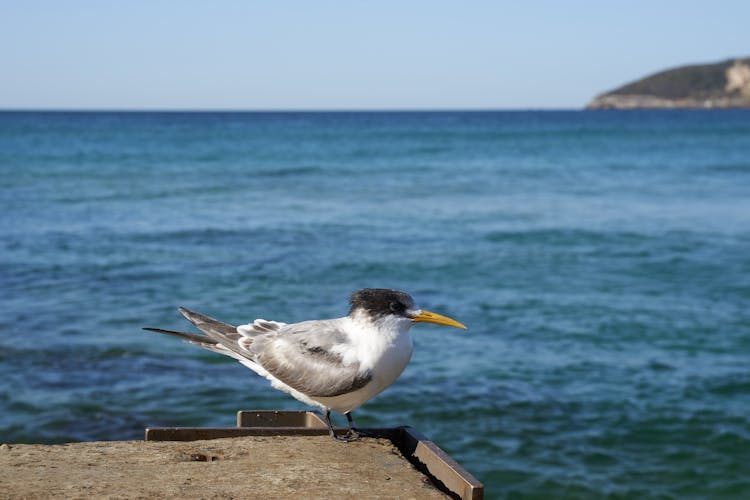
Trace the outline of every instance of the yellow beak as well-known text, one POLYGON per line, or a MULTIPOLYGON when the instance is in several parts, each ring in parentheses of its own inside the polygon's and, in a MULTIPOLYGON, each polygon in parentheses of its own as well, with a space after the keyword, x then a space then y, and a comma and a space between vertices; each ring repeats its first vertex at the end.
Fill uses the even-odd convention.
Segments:
POLYGON ((412 317, 412 321, 416 323, 419 322, 425 322, 455 327, 464 329, 468 328, 466 326, 456 321, 451 318, 432 312, 425 310, 421 310, 418 314, 412 317))

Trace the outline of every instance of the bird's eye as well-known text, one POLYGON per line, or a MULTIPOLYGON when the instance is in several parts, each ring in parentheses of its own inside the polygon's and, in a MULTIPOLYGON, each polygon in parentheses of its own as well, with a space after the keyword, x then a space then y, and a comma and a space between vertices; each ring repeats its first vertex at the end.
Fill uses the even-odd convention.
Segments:
POLYGON ((404 311, 403 305, 397 302, 391 302, 389 306, 391 312, 395 314, 400 314, 404 311))

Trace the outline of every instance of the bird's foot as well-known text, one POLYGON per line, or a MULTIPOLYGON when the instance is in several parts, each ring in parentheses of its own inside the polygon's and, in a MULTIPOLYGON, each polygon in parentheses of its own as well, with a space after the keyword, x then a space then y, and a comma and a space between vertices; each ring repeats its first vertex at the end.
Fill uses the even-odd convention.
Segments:
POLYGON ((354 427, 351 412, 343 413, 347 418, 349 426, 346 434, 340 436, 335 434, 330 418, 330 410, 326 409, 323 415, 328 428, 330 437, 339 442, 351 442, 360 440, 363 437, 374 437, 374 435, 366 431, 361 430, 354 427))
POLYGON ((329 433, 332 438, 337 441, 342 442, 352 442, 357 441, 361 439, 360 435, 358 433, 354 433, 350 430, 345 434, 341 435, 337 435, 334 433, 329 433))

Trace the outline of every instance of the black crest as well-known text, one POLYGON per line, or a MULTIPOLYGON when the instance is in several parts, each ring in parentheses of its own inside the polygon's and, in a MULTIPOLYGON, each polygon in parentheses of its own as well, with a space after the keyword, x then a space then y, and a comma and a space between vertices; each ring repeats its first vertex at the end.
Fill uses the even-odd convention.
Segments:
POLYGON ((404 292, 397 290, 368 288, 354 292, 351 296, 349 301, 351 306, 350 315, 357 309, 361 309, 367 312, 373 317, 381 317, 390 314, 404 316, 406 311, 414 307, 414 301, 411 296, 404 292))

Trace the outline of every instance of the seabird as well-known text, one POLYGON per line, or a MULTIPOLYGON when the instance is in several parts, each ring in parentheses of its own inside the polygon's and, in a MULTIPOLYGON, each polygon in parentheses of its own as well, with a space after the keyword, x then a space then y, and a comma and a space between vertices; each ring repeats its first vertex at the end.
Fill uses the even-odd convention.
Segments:
POLYGON ((381 392, 398 378, 410 360, 413 345, 410 330, 413 323, 424 322, 466 329, 462 324, 446 316, 418 308, 410 295, 399 290, 367 288, 354 292, 349 299, 350 310, 347 316, 333 319, 311 320, 291 324, 261 319, 236 327, 181 307, 177 310, 204 334, 180 332, 148 327, 143 329, 178 337, 192 344, 233 358, 270 381, 274 388, 288 393, 303 403, 322 409, 331 438, 341 441, 357 440, 363 433, 354 427, 351 412, 381 392), (348 423, 348 432, 343 438, 335 435, 330 418, 330 410, 346 415, 348 423))

